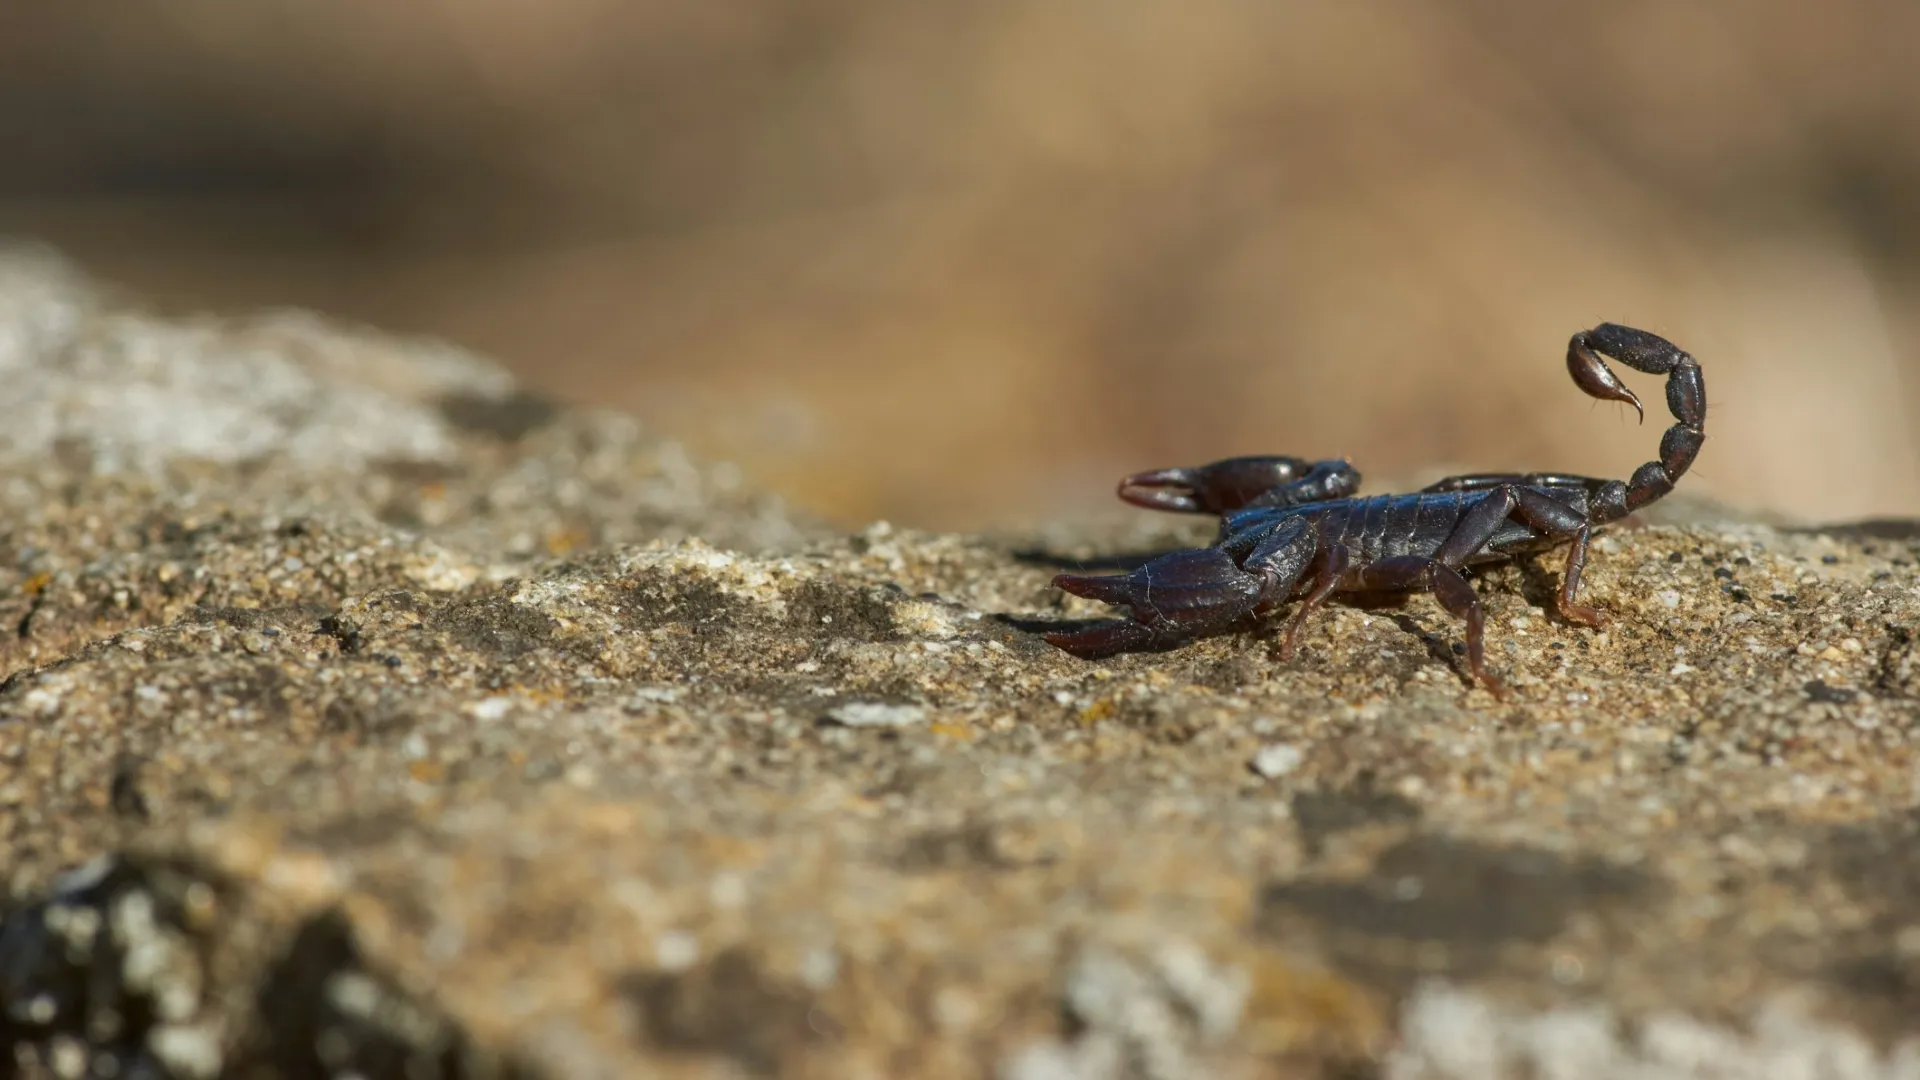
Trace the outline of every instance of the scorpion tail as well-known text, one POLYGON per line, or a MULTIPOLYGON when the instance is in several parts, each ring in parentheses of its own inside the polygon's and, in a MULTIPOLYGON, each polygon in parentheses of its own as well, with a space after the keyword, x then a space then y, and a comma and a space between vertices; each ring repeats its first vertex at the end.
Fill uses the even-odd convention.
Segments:
POLYGON ((1596 492, 1590 508, 1594 525, 1616 520, 1665 496, 1687 471, 1705 440, 1706 399, 1700 366, 1693 357, 1662 337, 1634 328, 1608 323, 1572 336, 1566 361, 1574 382, 1589 396, 1631 404, 1644 418, 1644 411, 1637 397, 1620 382, 1603 357, 1609 358, 1645 373, 1667 376, 1666 395, 1669 408, 1676 421, 1661 438, 1659 460, 1644 463, 1627 482, 1609 481, 1596 492))

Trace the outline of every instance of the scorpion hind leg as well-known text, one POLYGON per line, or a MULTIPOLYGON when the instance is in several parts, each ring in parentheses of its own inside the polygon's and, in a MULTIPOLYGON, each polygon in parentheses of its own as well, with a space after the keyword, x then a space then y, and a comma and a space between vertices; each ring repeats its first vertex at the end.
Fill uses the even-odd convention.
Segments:
POLYGON ((1556 607, 1563 619, 1597 629, 1605 625, 1607 621, 1605 614, 1593 606, 1579 603, 1576 598, 1581 578, 1587 559, 1591 528, 1583 525, 1574 535, 1563 571, 1561 584, 1556 596, 1556 607))

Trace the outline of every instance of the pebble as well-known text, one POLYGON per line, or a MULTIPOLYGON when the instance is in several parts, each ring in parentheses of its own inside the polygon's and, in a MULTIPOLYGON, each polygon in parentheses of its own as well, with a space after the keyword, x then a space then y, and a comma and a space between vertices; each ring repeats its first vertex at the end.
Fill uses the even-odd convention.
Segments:
POLYGON ((919 705, 854 702, 837 706, 827 714, 830 719, 848 727, 868 727, 899 728, 913 726, 924 722, 927 714, 925 709, 919 705))
POLYGON ((1264 778, 1273 779, 1284 776, 1296 770, 1302 762, 1304 756, 1301 750, 1292 744, 1278 743, 1264 746, 1254 754, 1249 763, 1252 770, 1264 778))

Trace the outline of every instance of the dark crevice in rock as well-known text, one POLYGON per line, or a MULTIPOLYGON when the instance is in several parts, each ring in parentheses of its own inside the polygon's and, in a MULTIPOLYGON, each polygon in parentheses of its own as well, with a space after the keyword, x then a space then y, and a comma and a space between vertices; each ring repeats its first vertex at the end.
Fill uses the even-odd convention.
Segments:
POLYGON ((836 1026, 804 989, 769 976, 753 956, 737 948, 718 953, 710 962, 685 971, 637 973, 626 980, 623 989, 632 1002, 647 1042, 653 1049, 676 1055, 708 1055, 726 1057, 754 1075, 774 1076, 805 1047, 830 1038, 836 1026))
POLYGON ((354 1074, 372 1080, 533 1080, 535 1073, 517 1062, 477 1049, 459 1027, 430 1005, 417 1001, 367 965, 347 923, 338 912, 326 911, 300 924, 277 959, 260 972, 251 1011, 238 1017, 226 1011, 235 998, 213 985, 240 900, 229 884, 181 863, 104 857, 65 876, 46 897, 15 906, 0 918, 0 1076, 62 1074, 77 1063, 85 1075, 142 1078, 275 1078, 321 1080, 354 1074))
POLYGON ((258 1061, 235 1072, 308 1080, 355 1076, 376 1080, 534 1080, 535 1074, 522 1064, 477 1050, 459 1028, 435 1010, 416 1001, 367 967, 345 917, 331 910, 306 921, 293 936, 285 952, 261 980, 256 1005, 258 1061))

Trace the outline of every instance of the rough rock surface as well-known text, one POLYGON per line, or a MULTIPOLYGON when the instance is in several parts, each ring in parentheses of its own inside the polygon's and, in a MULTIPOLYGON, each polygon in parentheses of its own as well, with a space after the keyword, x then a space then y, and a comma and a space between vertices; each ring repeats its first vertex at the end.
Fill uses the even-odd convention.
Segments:
POLYGON ((1162 523, 1014 538, 823 532, 616 417, 548 408, 473 357, 294 316, 176 323, 117 306, 49 255, 0 253, 0 848, 8 905, 0 935, 0 1075, 159 1077, 993 1077, 1003 1080, 1206 1077, 1920 1077, 1919 532, 1898 524, 1798 532, 1703 510, 1598 542, 1586 594, 1615 616, 1600 633, 1546 615, 1556 561, 1484 574, 1492 663, 1516 688, 1504 703, 1461 681, 1455 624, 1424 596, 1396 610, 1329 609, 1291 666, 1261 636, 1220 637, 1171 654, 1085 664, 1043 645, 1035 626, 1098 613, 1047 588, 1056 567, 1119 560, 1178 540, 1162 523))

